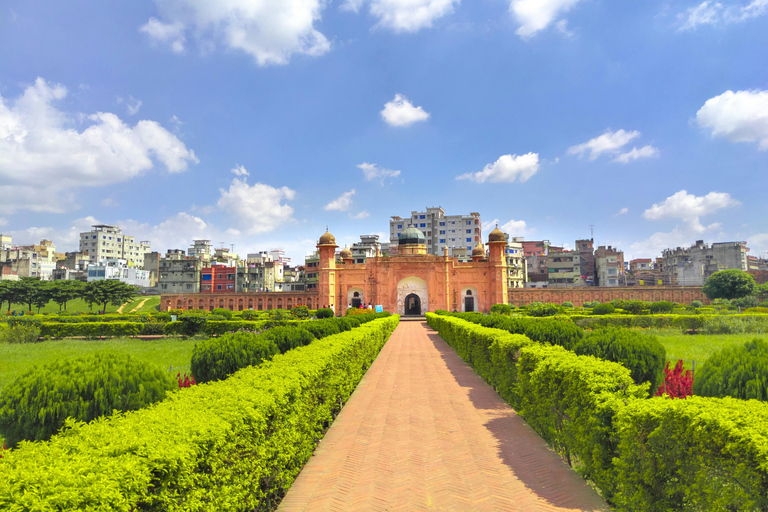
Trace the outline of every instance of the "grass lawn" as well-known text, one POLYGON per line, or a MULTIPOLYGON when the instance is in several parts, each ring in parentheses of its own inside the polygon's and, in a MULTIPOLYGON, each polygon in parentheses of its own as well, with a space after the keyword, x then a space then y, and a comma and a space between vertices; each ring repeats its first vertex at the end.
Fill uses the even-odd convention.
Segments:
POLYGON ((0 344, 0 395, 6 385, 37 365, 43 365, 59 359, 71 358, 90 354, 99 350, 111 350, 121 353, 128 353, 140 359, 167 369, 172 366, 174 375, 178 372, 189 372, 192 349, 196 341, 172 338, 145 341, 127 338, 118 338, 105 340, 53 340, 30 344, 0 344))
POLYGON ((685 368, 690 369, 692 365, 692 361, 696 361, 696 365, 704 364, 711 355, 727 347, 733 347, 740 346, 756 337, 768 340, 768 334, 726 334, 714 335, 698 334, 690 335, 682 334, 678 329, 646 329, 640 331, 646 334, 655 335, 666 349, 668 359, 673 367, 679 358, 684 360, 685 368))
MULTIPOLYGON (((158 311, 155 307, 160 304, 160 295, 150 295, 146 296, 140 296, 125 305, 123 309, 123 313, 149 313, 158 311), (140 309, 138 306, 144 299, 148 299, 140 309), (136 311, 132 311, 135 307, 136 311)), ((67 302, 67 312, 72 313, 90 313, 91 311, 87 303, 81 299, 75 299, 67 302)), ((40 309, 40 313, 44 313, 55 314, 59 313, 59 305, 51 300, 45 307, 40 309)), ((14 304, 11 309, 20 312, 26 309, 26 305, 14 304)), ((115 313, 119 307, 109 304, 107 306, 107 313, 115 313)), ((5 313, 7 310, 7 303, 5 303, 0 312, 5 313)), ((99 306, 94 304, 94 313, 98 310, 99 306)), ((35 307, 32 312, 37 313, 37 309, 35 307)))

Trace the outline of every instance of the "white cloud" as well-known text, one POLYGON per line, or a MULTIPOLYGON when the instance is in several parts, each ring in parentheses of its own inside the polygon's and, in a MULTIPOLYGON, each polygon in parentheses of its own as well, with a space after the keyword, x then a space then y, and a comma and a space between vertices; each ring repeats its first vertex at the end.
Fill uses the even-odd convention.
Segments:
POLYGON ((570 147, 566 153, 582 156, 589 151, 589 160, 595 160, 604 153, 614 154, 619 153, 622 147, 641 135, 639 131, 634 131, 628 132, 622 129, 615 132, 607 131, 603 134, 584 143, 570 147))
POLYGON ((456 179, 468 179, 480 183, 488 182, 497 183, 509 183, 519 180, 521 183, 526 181, 538 172, 539 168, 539 157, 537 153, 528 153, 523 155, 509 154, 500 156, 496 162, 486 165, 482 171, 474 173, 466 173, 457 177, 456 179))
POLYGON ((185 212, 180 212, 175 215, 167 218, 155 226, 130 219, 117 221, 115 224, 119 225, 122 231, 138 240, 146 240, 151 242, 151 250, 163 253, 169 249, 181 249, 186 250, 191 244, 194 239, 216 240, 221 238, 220 234, 214 229, 212 225, 201 218, 189 214, 185 212))
POLYGON ((369 212, 365 211, 360 211, 359 213, 352 215, 350 215, 351 218, 357 220, 368 218, 370 216, 369 212))
POLYGON ((614 217, 616 217, 628 213, 629 209, 626 207, 624 207, 615 214, 614 217))
POLYGON ((690 194, 685 190, 681 190, 659 203, 653 205, 643 213, 643 217, 649 220, 676 219, 691 220, 695 219, 698 224, 698 217, 716 212, 721 209, 740 205, 740 202, 734 199, 727 193, 711 192, 704 196, 697 196, 690 194))
POLYGON ((364 176, 367 181, 380 180, 383 185, 385 178, 396 178, 401 174, 401 170, 393 170, 377 167, 379 166, 375 164, 364 162, 356 166, 363 171, 364 176))
POLYGON ((426 121, 431 116, 421 106, 415 107, 403 94, 396 94, 394 99, 384 105, 384 109, 380 113, 385 122, 391 126, 408 126, 417 122, 426 121))
MULTIPOLYGON (((434 21, 439 18, 453 13, 455 4, 459 4, 460 0, 370 0, 370 13, 379 19, 378 25, 392 30, 396 32, 416 32, 421 29, 431 27, 434 21)), ((359 10, 362 1, 348 0, 347 4, 354 6, 359 10)))
POLYGON ((312 56, 318 56, 330 51, 330 41, 313 26, 321 17, 321 13, 327 4, 325 0, 283 0, 277 1, 255 0, 232 0, 213 2, 206 0, 155 0, 163 21, 152 18, 140 29, 157 42, 168 44, 177 52, 184 51, 186 33, 192 33, 203 48, 213 47, 218 44, 231 49, 244 52, 253 57, 258 65, 287 64, 293 54, 304 54, 312 56))
POLYGON ((655 158, 659 156, 659 150, 651 145, 647 145, 638 149, 634 146, 632 150, 620 154, 612 161, 625 164, 641 158, 655 158))
POLYGON ((324 210, 329 211, 348 211, 351 207, 353 203, 353 199, 352 199, 356 192, 355 189, 349 191, 344 193, 339 197, 324 206, 324 210))
MULTIPOLYGON (((544 29, 577 4, 580 0, 512 0, 510 4, 510 9, 520 26, 516 32, 521 37, 525 39, 531 37, 540 31, 544 29)), ((561 31, 566 26, 562 25, 561 31)))
POLYGON ((231 168, 231 172, 237 176, 249 176, 249 173, 244 166, 240 165, 241 166, 237 166, 232 169, 231 168))
POLYGON ((499 225, 499 220, 495 217, 493 220, 482 223, 482 231, 487 234, 498 225, 501 230, 509 235, 510 237, 523 236, 531 234, 536 230, 532 229, 529 229, 526 222, 522 220, 510 220, 503 224, 499 225))
POLYGON ((184 34, 185 30, 184 24, 180 22, 170 23, 164 23, 153 17, 151 17, 147 23, 140 28, 140 31, 145 33, 153 40, 160 43, 168 44, 174 52, 179 53, 184 51, 186 39, 184 34))
POLYGON ((751 255, 759 257, 768 257, 768 247, 768 233, 762 233, 750 236, 747 240, 748 246, 750 250, 751 255))
POLYGON ((701 223, 684 221, 669 232, 656 232, 647 239, 636 242, 630 245, 628 254, 636 258, 641 257, 646 257, 653 258, 661 255, 664 249, 680 247, 688 247, 694 243, 697 239, 701 239, 706 235, 714 236, 714 233, 721 227, 721 223, 714 223, 704 227, 701 223))
POLYGON ((726 6, 719 2, 705 1, 678 14, 678 30, 683 31, 693 29, 701 25, 721 25, 739 23, 768 13, 768 0, 754 0, 744 7, 734 5, 726 6))
POLYGON ((142 105, 142 101, 132 97, 133 96, 129 96, 129 98, 126 102, 126 109, 129 115, 133 115, 137 114, 140 109, 142 105))
POLYGON ((234 178, 228 190, 220 189, 221 196, 216 204, 220 209, 228 213, 240 223, 244 231, 250 234, 270 232, 293 220, 293 207, 282 202, 286 200, 293 200, 295 196, 295 191, 287 187, 276 188, 259 182, 249 187, 245 179, 234 178))
POLYGON ((712 137, 723 137, 732 142, 757 142, 759 150, 768 150, 768 90, 742 91, 734 92, 729 90, 724 93, 707 100, 695 116, 699 126, 710 129, 712 137))
POLYGON ((19 210, 59 213, 77 208, 74 190, 82 187, 105 186, 127 181, 153 168, 156 161, 161 162, 172 173, 186 171, 189 162, 199 162, 193 151, 187 148, 178 138, 154 121, 142 120, 131 128, 112 113, 100 112, 82 118, 81 122, 87 126, 81 131, 76 128, 78 120, 57 109, 54 104, 67 96, 65 86, 51 84, 40 78, 30 86, 13 102, 0 97, 0 195, 5 200, 0 203, 0 212, 10 213, 19 210))
POLYGON ((8 221, 6 218, 0 217, 0 226, 3 226, 8 225, 9 222, 8 221))
POLYGON ((111 197, 107 197, 103 199, 102 198, 101 204, 102 206, 109 207, 113 207, 118 205, 118 203, 111 197))
POLYGON ((340 7, 341 10, 352 11, 350 12, 358 13, 363 4, 364 4, 365 0, 345 0, 340 7))

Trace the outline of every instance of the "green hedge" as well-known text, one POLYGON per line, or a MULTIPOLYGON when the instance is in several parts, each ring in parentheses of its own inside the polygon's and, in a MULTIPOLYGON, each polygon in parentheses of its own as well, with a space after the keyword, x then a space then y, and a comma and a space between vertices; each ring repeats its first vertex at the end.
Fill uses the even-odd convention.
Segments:
POLYGON ((270 360, 280 352, 275 342, 265 336, 247 332, 236 332, 225 334, 218 338, 212 338, 195 344, 191 358, 191 372, 198 384, 223 379, 240 369, 259 364, 266 360, 270 360))
POLYGON ((346 401, 400 319, 394 316, 365 325, 355 331, 338 334, 275 357, 272 361, 242 370, 225 381, 195 386, 171 394, 165 401, 143 410, 94 421, 88 425, 72 424, 70 429, 48 442, 24 444, 0 458, 0 509, 21 510, 66 510, 81 509, 111 511, 154 510, 270 510, 289 488, 342 403, 346 401))
POLYGON ((41 336, 49 336, 54 338, 73 337, 80 337, 93 338, 106 336, 107 337, 113 337, 134 336, 139 334, 144 329, 144 324, 137 322, 116 322, 63 323, 53 322, 43 322, 41 326, 41 336))
POLYGON ((686 400, 647 397, 648 384, 638 386, 634 384, 629 370, 618 364, 572 353, 559 346, 543 345, 503 331, 487 328, 456 318, 427 313, 427 322, 450 345, 545 439, 584 476, 593 480, 606 498, 620 511, 654 512, 672 510, 768 510, 768 404, 756 401, 693 397, 686 400))
POLYGON ((710 356, 704 366, 696 374, 693 386, 693 391, 695 395, 714 397, 730 397, 744 399, 755 399, 768 402, 768 343, 757 338, 741 346, 725 348, 710 356))
POLYGON ((203 331, 207 335, 211 336, 216 335, 222 335, 226 333, 240 331, 240 330, 251 331, 258 331, 264 328, 268 322, 267 320, 254 321, 248 320, 230 320, 228 321, 207 321, 203 331))

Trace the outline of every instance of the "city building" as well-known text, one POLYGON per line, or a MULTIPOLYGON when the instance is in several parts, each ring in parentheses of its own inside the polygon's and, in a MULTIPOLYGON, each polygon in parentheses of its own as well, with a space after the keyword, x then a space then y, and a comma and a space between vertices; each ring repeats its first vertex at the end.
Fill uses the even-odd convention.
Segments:
POLYGON ((144 288, 149 287, 149 272, 129 265, 128 261, 124 259, 111 258, 107 258, 95 264, 89 264, 87 272, 87 281, 116 280, 123 282, 127 284, 144 288))
POLYGON ((665 249, 662 254, 663 261, 664 285, 683 286, 702 286, 708 277, 718 270, 731 269, 748 270, 746 242, 728 242, 705 244, 703 240, 699 240, 689 248, 665 249))
POLYGON ((92 225, 92 231, 80 233, 80 239, 79 252, 89 255, 91 263, 98 263, 104 260, 124 259, 128 266, 135 267, 142 269, 144 265, 144 255, 150 251, 150 241, 144 241, 136 242, 133 236, 123 234, 119 226, 109 225, 92 225))
POLYGON ((379 235, 373 234, 369 235, 360 235, 360 242, 354 243, 350 249, 353 255, 354 263, 365 263, 368 257, 375 257, 380 254, 381 254, 379 241, 379 235))
POLYGON ((160 293, 199 293, 201 290, 201 270, 204 264, 201 260, 194 256, 187 256, 183 250, 175 249, 177 250, 170 250, 166 253, 165 257, 160 259, 158 263, 158 279, 157 283, 160 293))
POLYGON ((0 234, 0 250, 4 251, 11 248, 13 244, 12 243, 12 238, 10 235, 6 235, 0 234))
POLYGON ((580 251, 574 250, 552 250, 551 247, 547 254, 548 278, 548 288, 578 287, 585 285, 585 277, 582 270, 586 262, 583 259, 580 251))
POLYGON ((190 257, 193 257, 201 261, 205 266, 209 266, 212 262, 213 254, 212 245, 210 240, 205 240, 201 239, 199 240, 193 240, 193 245, 189 248, 187 252, 190 257))
POLYGON ((549 240, 533 241, 526 241, 521 237, 515 237, 523 245, 523 252, 526 262, 526 266, 527 278, 525 284, 525 288, 546 288, 548 285, 548 260, 547 255, 550 244, 549 240))
POLYGON ((55 246, 50 240, 41 240, 40 244, 21 246, 10 246, 0 252, 0 267, 5 267, 9 269, 7 275, 15 275, 19 277, 37 277, 44 280, 50 280, 53 271, 56 267, 57 259, 59 255, 55 252, 55 246))
POLYGON ((239 260, 239 258, 237 254, 230 251, 231 249, 224 247, 214 249, 214 253, 212 257, 212 262, 219 263, 227 265, 236 266, 239 260))
POLYGON ((625 269, 623 252, 613 248, 612 246, 599 246, 595 254, 596 266, 597 274, 596 285, 603 287, 617 287, 626 285, 625 276, 625 269))
POLYGON ((412 224, 425 235, 427 253, 433 255, 442 255, 446 247, 450 249, 452 257, 455 249, 466 257, 470 255, 472 250, 477 243, 482 241, 482 228, 480 214, 476 212, 472 212, 467 215, 446 215, 443 207, 429 207, 423 212, 412 211, 410 216, 405 218, 393 216, 390 221, 390 253, 397 251, 399 235, 412 224))
POLYGON ((526 259, 524 255, 523 242, 514 237, 511 238, 507 237, 506 255, 508 271, 508 289, 524 288, 527 281, 527 268, 526 259))
POLYGON ((305 258, 305 266, 304 275, 305 289, 308 291, 317 291, 319 280, 318 268, 320 260, 318 251, 316 251, 305 258))
POLYGON ((584 277, 585 283, 588 286, 596 284, 596 259, 593 246, 594 240, 592 239, 575 240, 575 250, 579 251, 581 258, 584 263, 582 269, 582 273, 584 277))
POLYGON ((233 293, 237 291, 236 275, 236 267, 223 264, 212 264, 212 267, 203 267, 201 270, 201 278, 200 293, 233 293))

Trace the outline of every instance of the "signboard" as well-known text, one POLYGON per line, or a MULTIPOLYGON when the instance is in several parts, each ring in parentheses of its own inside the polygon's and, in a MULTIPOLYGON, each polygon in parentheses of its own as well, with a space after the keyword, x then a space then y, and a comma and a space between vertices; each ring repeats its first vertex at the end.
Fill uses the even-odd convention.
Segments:
POLYGON ((375 311, 376 313, 380 313, 383 312, 383 306, 381 305, 376 305, 375 307, 375 311))

